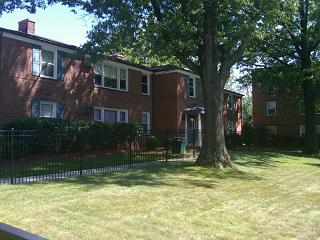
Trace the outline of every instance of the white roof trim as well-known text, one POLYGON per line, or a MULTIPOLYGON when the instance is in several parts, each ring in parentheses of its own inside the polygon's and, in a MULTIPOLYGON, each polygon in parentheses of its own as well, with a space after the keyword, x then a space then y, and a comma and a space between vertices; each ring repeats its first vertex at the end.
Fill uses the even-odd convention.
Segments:
POLYGON ((11 33, 3 32, 3 36, 9 38, 25 42, 32 44, 34 44, 42 46, 45 48, 54 48, 54 49, 69 53, 73 54, 76 53, 76 52, 77 51, 73 50, 59 46, 58 46, 54 44, 50 44, 42 41, 29 38, 17 35, 11 33))
POLYGON ((191 76, 196 78, 200 78, 200 76, 196 74, 183 70, 179 69, 175 69, 177 70, 170 70, 158 72, 153 73, 156 75, 158 75, 172 73, 180 73, 182 74, 191 76))
POLYGON ((151 71, 146 70, 142 68, 136 67, 129 64, 121 63, 115 60, 109 59, 107 59, 102 62, 109 64, 107 63, 114 65, 125 68, 134 70, 147 74, 153 74, 153 72, 151 71))

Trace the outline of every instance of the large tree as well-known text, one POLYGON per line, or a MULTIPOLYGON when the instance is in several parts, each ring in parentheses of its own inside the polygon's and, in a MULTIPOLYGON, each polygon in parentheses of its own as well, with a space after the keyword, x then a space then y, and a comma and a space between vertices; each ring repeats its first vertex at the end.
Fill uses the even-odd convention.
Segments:
POLYGON ((279 79, 279 83, 283 86, 286 81, 286 86, 299 89, 293 85, 297 83, 302 91, 302 100, 304 100, 305 118, 306 131, 304 149, 305 153, 317 153, 317 143, 315 121, 315 77, 314 70, 319 58, 318 53, 320 41, 320 0, 278 0, 278 6, 273 11, 267 12, 260 24, 261 30, 257 41, 256 52, 260 53, 256 59, 259 64, 263 63, 265 67, 268 67, 274 74, 275 79, 279 79), (287 79, 283 82, 284 77, 287 79))
MULTIPOLYGON (((128 0, 124 1, 114 0, 94 0, 89 1, 71 0, 67 1, 51 0, 48 3, 60 2, 73 8, 80 7, 96 17, 96 23, 89 35, 90 42, 84 46, 93 54, 98 55, 110 54, 115 51, 132 50, 131 52, 150 55, 148 57, 156 56, 157 58, 174 59, 201 77, 203 88, 205 110, 204 143, 197 161, 201 165, 210 165, 221 168, 233 164, 225 146, 223 115, 223 93, 224 87, 230 75, 230 70, 232 66, 242 59, 243 55, 256 32, 257 24, 262 15, 260 11, 266 4, 259 0, 128 0)), ((34 5, 41 5, 42 1, 34 5)))

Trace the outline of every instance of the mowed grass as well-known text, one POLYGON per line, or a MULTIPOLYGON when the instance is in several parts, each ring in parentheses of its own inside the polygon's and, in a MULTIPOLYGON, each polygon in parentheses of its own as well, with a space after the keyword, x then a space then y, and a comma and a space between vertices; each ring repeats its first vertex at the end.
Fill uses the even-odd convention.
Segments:
POLYGON ((298 153, 253 152, 233 154, 233 158, 239 166, 239 170, 229 169, 220 170, 195 166, 193 162, 183 162, 92 176, 74 178, 30 184, 0 186, 0 221, 16 226, 51 239, 320 239, 320 161, 318 157, 305 156, 298 153))

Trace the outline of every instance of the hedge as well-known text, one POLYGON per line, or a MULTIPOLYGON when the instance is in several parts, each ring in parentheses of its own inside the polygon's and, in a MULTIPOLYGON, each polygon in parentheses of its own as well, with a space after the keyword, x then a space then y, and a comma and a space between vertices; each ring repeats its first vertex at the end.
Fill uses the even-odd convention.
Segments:
MULTIPOLYGON (((50 119, 48 118, 27 118, 23 119, 19 119, 3 124, 0 128, 2 130, 35 130, 31 138, 23 137, 18 137, 19 144, 14 144, 15 151, 19 156, 22 155, 21 147, 25 153, 35 153, 40 152, 44 149, 49 152, 57 152, 78 151, 81 149, 91 150, 116 148, 120 144, 125 143, 130 137, 133 141, 135 137, 141 134, 142 129, 138 124, 130 123, 106 123, 90 121, 78 120, 50 119)), ((8 141, 9 139, 3 137, 2 142, 0 138, 1 145, 6 146, 0 154, 8 156, 11 145, 3 140, 8 141)))

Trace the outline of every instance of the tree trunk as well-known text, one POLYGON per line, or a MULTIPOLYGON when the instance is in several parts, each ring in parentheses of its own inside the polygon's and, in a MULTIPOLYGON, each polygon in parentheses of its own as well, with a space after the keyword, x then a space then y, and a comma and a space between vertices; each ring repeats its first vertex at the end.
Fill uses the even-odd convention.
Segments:
POLYGON ((204 37, 203 35, 204 47, 201 57, 201 76, 204 92, 203 91, 204 99, 205 113, 204 136, 204 143, 196 163, 200 165, 210 165, 218 168, 222 168, 226 166, 232 166, 231 159, 226 149, 224 133, 223 107, 224 82, 221 78, 218 73, 217 29, 217 21, 218 12, 217 14, 218 0, 208 0, 204 2, 204 37))
POLYGON ((301 68, 303 75, 304 105, 305 103, 305 132, 304 153, 311 154, 318 152, 317 139, 315 120, 315 103, 314 86, 313 79, 311 71, 311 66, 310 45, 308 37, 308 32, 309 10, 309 0, 300 0, 299 3, 300 20, 301 32, 301 39, 300 45, 301 49, 300 54, 301 68))
MULTIPOLYGON (((304 93, 305 115, 305 134, 304 149, 304 153, 309 154, 313 154, 318 152, 317 139, 316 127, 315 122, 315 105, 314 86, 312 76, 307 72, 304 76, 304 80, 303 85, 304 93)), ((303 69, 306 71, 311 70, 309 69, 303 69)))

